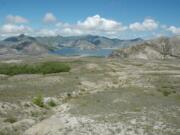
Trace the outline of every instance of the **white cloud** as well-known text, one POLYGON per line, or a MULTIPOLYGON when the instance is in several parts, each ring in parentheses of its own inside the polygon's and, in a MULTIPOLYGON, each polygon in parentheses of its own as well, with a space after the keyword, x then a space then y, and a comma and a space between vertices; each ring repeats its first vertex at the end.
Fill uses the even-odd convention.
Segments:
POLYGON ((180 34, 180 28, 174 27, 176 26, 171 26, 168 28, 166 29, 174 34, 180 34))
POLYGON ((0 29, 0 33, 5 34, 16 34, 27 33, 32 32, 32 29, 30 27, 22 25, 7 24, 3 25, 0 29))
POLYGON ((122 26, 123 25, 119 22, 117 22, 113 20, 103 18, 98 15, 96 15, 94 16, 85 18, 87 19, 81 22, 80 20, 77 24, 77 26, 78 26, 85 29, 91 29, 107 31, 123 31, 127 29, 126 27, 122 26))
POLYGON ((24 33, 27 34, 35 36, 53 36, 60 35, 67 36, 86 35, 90 34, 92 35, 96 35, 105 36, 113 38, 116 37, 118 38, 123 36, 124 35, 130 37, 138 37, 146 35, 149 36, 153 35, 154 36, 159 36, 159 33, 164 33, 166 34, 168 30, 174 34, 180 34, 180 28, 173 26, 169 26, 160 24, 156 21, 152 19, 146 19, 142 22, 135 22, 131 24, 128 26, 123 25, 121 22, 110 19, 104 18, 99 15, 90 16, 84 19, 85 20, 78 21, 74 24, 65 23, 61 22, 58 22, 55 16, 51 13, 46 13, 43 19, 44 23, 54 23, 56 27, 50 28, 48 28, 44 27, 39 29, 35 29, 20 23, 24 23, 28 22, 28 20, 22 17, 18 16, 8 15, 6 18, 7 23, 0 26, 0 35, 3 36, 10 36, 24 33), (138 31, 142 31, 143 33, 139 36, 138 31), (155 30, 159 27, 158 31, 155 30))
POLYGON ((96 16, 88 17, 83 21, 79 21, 75 24, 59 23, 56 25, 59 30, 58 31, 59 34, 63 34, 68 36, 71 35, 81 35, 92 34, 96 35, 113 36, 117 35, 116 36, 120 33, 128 29, 127 28, 127 27, 122 25, 122 23, 109 19, 107 19, 103 18, 98 15, 94 15, 96 16))
POLYGON ((151 19, 145 19, 142 23, 138 22, 136 22, 132 24, 129 25, 129 28, 134 31, 151 31, 157 29, 159 25, 158 24, 155 20, 151 19))
POLYGON ((55 16, 51 13, 46 13, 43 19, 43 22, 46 23, 55 23, 57 20, 55 16))
POLYGON ((37 30, 36 33, 37 36, 56 36, 57 34, 56 30, 54 29, 39 29, 41 30, 37 30))
POLYGON ((19 16, 8 15, 7 17, 6 15, 6 20, 7 22, 12 24, 23 23, 27 23, 28 21, 26 18, 19 16))

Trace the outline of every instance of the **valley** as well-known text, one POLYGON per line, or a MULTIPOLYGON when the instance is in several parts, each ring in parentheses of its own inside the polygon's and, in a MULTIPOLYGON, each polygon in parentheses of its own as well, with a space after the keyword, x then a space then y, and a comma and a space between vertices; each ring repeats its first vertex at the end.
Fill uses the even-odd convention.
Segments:
POLYGON ((48 74, 22 74, 10 76, 1 74, 0 77, 0 135, 14 135, 61 135, 90 134, 97 135, 101 134, 108 135, 115 135, 119 134, 136 135, 154 134, 163 135, 179 135, 180 131, 180 90, 180 59, 161 60, 127 59, 95 57, 65 57, 54 55, 37 56, 1 57, 0 63, 13 64, 37 63, 53 61, 60 62, 67 62, 71 68, 69 72, 65 72, 48 74))
POLYGON ((180 0, 0 0, 0 135, 180 135, 180 22, 180 0))
POLYGON ((0 0, 0 135, 180 135, 180 22, 180 0, 0 0))

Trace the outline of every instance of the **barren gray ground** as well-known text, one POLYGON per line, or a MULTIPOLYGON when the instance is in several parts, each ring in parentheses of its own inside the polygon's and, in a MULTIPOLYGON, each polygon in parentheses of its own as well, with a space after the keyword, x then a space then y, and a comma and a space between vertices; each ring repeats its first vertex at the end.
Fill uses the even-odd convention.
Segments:
POLYGON ((53 57, 32 58, 2 59, 1 62, 34 62, 55 60, 58 61, 68 61, 73 69, 68 73, 62 73, 46 75, 21 75, 11 76, 0 75, 0 135, 103 135, 180 135, 180 60, 174 60, 149 61, 145 60, 125 60, 102 58, 64 58, 52 56, 53 57), (43 95, 45 99, 52 98, 59 104, 55 107, 43 108, 39 107, 32 103, 32 98, 40 93, 43 95), (8 122, 7 119, 12 117, 17 120, 13 122, 8 122))

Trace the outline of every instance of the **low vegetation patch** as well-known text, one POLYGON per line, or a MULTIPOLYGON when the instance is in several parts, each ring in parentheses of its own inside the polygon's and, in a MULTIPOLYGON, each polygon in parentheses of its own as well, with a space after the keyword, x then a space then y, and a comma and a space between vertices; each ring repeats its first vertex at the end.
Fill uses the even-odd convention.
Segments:
POLYGON ((17 120, 15 117, 9 117, 5 119, 4 122, 14 123, 18 121, 17 120))
POLYGON ((44 107, 45 106, 43 101, 43 97, 40 95, 36 97, 34 97, 32 102, 38 106, 40 107, 44 107))
POLYGON ((162 92, 164 96, 168 96, 172 93, 169 91, 164 91, 162 92))
POLYGON ((54 100, 50 100, 48 103, 49 106, 53 107, 57 106, 57 105, 54 100))
POLYGON ((70 67, 67 63, 57 62, 43 62, 45 63, 31 64, 0 64, 0 74, 10 75, 25 74, 47 74, 63 72, 68 72, 70 71, 70 67))

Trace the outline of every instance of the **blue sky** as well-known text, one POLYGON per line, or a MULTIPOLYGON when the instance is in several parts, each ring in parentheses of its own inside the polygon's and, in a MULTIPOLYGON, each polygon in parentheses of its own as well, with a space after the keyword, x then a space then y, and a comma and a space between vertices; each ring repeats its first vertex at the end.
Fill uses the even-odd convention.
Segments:
POLYGON ((42 35, 65 35, 63 36, 80 35, 93 34, 107 36, 111 37, 126 38, 130 38, 141 37, 146 38, 155 36, 168 35, 180 34, 180 0, 0 0, 0 32, 1 36, 9 36, 18 34, 25 33, 33 35, 37 34, 42 35))

